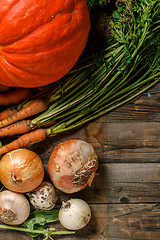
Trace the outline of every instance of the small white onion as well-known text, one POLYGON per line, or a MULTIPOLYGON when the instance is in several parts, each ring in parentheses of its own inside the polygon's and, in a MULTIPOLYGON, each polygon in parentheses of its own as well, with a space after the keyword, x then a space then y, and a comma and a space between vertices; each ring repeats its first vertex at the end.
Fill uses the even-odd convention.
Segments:
POLYGON ((28 217, 30 213, 30 207, 29 202, 25 196, 23 194, 10 191, 11 190, 5 190, 1 192, 0 193, 0 220, 5 223, 11 225, 18 225, 23 223, 28 217))
POLYGON ((86 226, 90 220, 91 216, 91 211, 90 207, 84 200, 80 199, 71 199, 66 202, 62 202, 62 206, 59 211, 59 220, 63 227, 70 230, 78 230, 86 226))

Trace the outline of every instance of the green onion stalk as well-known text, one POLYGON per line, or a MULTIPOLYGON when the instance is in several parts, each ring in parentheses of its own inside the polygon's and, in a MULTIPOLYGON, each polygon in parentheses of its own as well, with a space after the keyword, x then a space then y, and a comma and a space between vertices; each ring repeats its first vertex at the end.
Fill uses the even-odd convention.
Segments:
POLYGON ((50 97, 50 106, 35 118, 31 120, 32 129, 42 127, 52 122, 56 122, 46 130, 48 136, 53 136, 59 133, 69 131, 97 118, 113 110, 122 105, 132 101, 160 81, 160 74, 160 23, 160 5, 158 0, 140 0, 138 1, 118 1, 118 2, 110 20, 110 24, 112 28, 112 40, 108 41, 105 49, 102 49, 102 59, 98 64, 92 56, 88 56, 77 63, 73 69, 63 79, 59 81, 59 85, 50 97))

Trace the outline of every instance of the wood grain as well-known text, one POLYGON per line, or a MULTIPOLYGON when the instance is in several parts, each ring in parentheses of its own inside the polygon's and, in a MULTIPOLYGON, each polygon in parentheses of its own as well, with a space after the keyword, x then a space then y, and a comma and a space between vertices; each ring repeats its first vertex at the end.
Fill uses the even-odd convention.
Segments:
POLYGON ((157 240, 160 238, 160 205, 158 204, 130 204, 132 205, 126 204, 128 205, 109 205, 107 209, 107 226, 108 232, 106 238, 107 240, 120 239, 127 239, 144 240, 148 239, 157 240))

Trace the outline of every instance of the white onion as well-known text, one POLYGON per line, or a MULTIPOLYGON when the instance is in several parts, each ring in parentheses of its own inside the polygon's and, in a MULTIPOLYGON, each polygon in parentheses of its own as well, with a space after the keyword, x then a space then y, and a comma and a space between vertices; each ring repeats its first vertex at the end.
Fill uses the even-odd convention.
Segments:
POLYGON ((92 146, 86 142, 82 140, 76 139, 71 139, 60 144, 54 149, 50 157, 48 165, 48 170, 52 181, 55 187, 66 193, 73 193, 84 189, 87 185, 90 186, 93 180, 96 171, 98 167, 98 158, 92 146))
POLYGON ((90 220, 91 216, 91 210, 89 206, 84 200, 80 199, 71 199, 66 202, 62 202, 62 206, 59 211, 59 220, 63 227, 70 230, 78 230, 86 226, 90 220))
POLYGON ((30 207, 29 202, 26 197, 22 194, 21 193, 17 193, 7 190, 3 190, 5 191, 0 192, 0 220, 5 223, 11 225, 18 225, 24 222, 28 217, 30 213, 30 207))

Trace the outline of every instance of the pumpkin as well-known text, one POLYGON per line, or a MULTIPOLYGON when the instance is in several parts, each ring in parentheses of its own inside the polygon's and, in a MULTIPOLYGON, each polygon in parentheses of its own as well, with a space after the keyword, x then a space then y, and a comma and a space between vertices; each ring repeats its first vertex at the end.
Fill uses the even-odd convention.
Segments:
POLYGON ((58 80, 64 76, 75 64, 85 47, 90 29, 90 22, 88 6, 85 0, 0 0, 0 84, 12 87, 30 87, 28 88, 43 86, 58 80))

